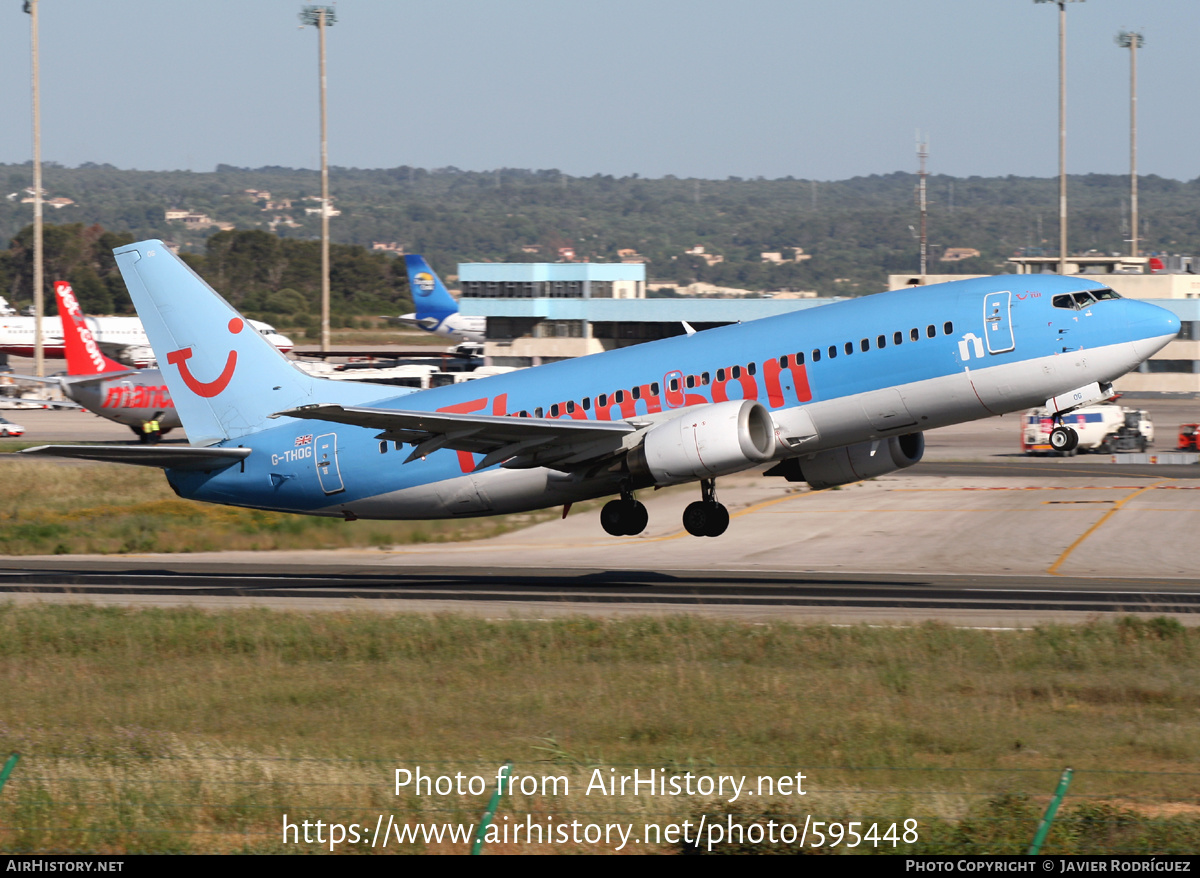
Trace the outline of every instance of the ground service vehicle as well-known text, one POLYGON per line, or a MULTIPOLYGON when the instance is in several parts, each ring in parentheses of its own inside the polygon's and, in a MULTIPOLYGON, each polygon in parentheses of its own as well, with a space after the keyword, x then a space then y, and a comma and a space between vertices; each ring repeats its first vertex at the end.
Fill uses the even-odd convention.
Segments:
POLYGON ((1108 453, 1115 451, 1142 451, 1154 441, 1153 424, 1147 412, 1109 404, 1082 407, 1061 416, 1062 425, 1074 431, 1079 438, 1075 448, 1058 448, 1053 443, 1053 414, 1048 408, 1029 409, 1022 415, 1021 430, 1021 448, 1026 454, 1051 453, 1071 454, 1078 451, 1108 453))
POLYGON ((25 429, 23 426, 13 423, 0 416, 0 436, 7 437, 15 437, 23 435, 25 429))
POLYGON ((1198 446, 1198 440, 1200 440, 1200 424, 1193 423, 1180 425, 1178 437, 1177 450, 1184 451, 1200 451, 1200 446, 1198 446))

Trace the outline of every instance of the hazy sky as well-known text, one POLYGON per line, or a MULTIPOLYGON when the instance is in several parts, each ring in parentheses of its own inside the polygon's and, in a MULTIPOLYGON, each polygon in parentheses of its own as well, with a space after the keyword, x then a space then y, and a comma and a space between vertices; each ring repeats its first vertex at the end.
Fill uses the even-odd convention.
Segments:
MULTIPOLYGON (((331 165, 363 167, 558 168, 570 174, 837 179, 916 168, 915 133, 928 132, 933 174, 1052 176, 1057 174, 1057 6, 1024 0, 343 0, 327 37, 331 165)), ((273 0, 40 0, 43 158, 67 165, 103 161, 124 168, 213 170, 215 165, 319 167, 317 33, 299 26, 300 2, 273 0)), ((1186 180, 1200 176, 1200 0, 1090 0, 1068 3, 1068 173, 1129 172, 1129 53, 1113 43, 1118 29, 1142 29, 1147 43, 1139 53, 1139 172, 1186 180)), ((31 159, 29 18, 16 0, 0 5, 0 163, 31 159)))

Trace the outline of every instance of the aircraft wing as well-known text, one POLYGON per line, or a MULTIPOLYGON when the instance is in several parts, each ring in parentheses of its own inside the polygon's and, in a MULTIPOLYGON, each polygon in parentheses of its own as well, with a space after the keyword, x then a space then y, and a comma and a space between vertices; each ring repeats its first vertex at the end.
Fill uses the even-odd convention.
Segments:
POLYGON ((533 418, 440 412, 410 411, 364 407, 344 407, 333 403, 302 406, 271 415, 326 421, 380 430, 379 439, 408 443, 415 446, 406 463, 443 448, 486 455, 474 468, 478 471, 502 462, 509 468, 550 467, 567 471, 608 458, 626 448, 626 438, 646 425, 640 422, 533 418))
POLYGON ((188 446, 92 445, 44 445, 25 449, 16 453, 159 467, 186 470, 212 470, 228 467, 247 457, 252 451, 248 448, 209 448, 188 446))

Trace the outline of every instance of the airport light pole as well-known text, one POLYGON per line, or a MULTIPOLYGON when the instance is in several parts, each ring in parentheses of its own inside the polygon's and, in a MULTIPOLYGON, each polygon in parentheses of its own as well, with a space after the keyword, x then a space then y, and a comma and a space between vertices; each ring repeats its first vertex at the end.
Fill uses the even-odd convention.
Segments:
POLYGON ((1130 105, 1131 139, 1131 255, 1136 258, 1139 254, 1138 182, 1137 171, 1137 69, 1136 61, 1137 51, 1145 42, 1142 33, 1131 31, 1121 31, 1116 38, 1116 42, 1120 47, 1130 49, 1131 71, 1131 101, 1130 105))
POLYGON ((38 0, 25 0, 23 8, 31 17, 32 102, 33 158, 34 248, 33 289, 35 323, 34 328, 34 368, 36 377, 44 377, 43 316, 44 312, 43 289, 44 279, 42 170, 41 165, 39 57, 38 26, 38 0))
POLYGON ((1066 43, 1065 39, 1066 21, 1065 7, 1067 2, 1084 2, 1084 0, 1034 0, 1035 3, 1056 3, 1059 9, 1059 193, 1060 242, 1059 273, 1066 274, 1067 243, 1067 204, 1065 158, 1066 152, 1066 94, 1065 85, 1066 63, 1066 43))
POLYGON ((312 25, 317 28, 319 37, 319 58, 321 153, 321 285, 321 350, 327 353, 330 349, 330 299, 329 214, 330 210, 327 153, 326 55, 325 29, 336 23, 336 11, 330 6, 305 6, 299 15, 302 25, 312 25))

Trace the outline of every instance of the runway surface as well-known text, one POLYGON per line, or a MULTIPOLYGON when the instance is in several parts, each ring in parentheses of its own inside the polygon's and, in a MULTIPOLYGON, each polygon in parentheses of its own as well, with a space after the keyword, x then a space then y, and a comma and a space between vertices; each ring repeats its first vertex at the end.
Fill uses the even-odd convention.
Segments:
POLYGON ((581 569, 559 572, 520 567, 473 571, 450 567, 413 567, 383 572, 376 568, 350 567, 325 573, 266 564, 219 564, 178 561, 153 569, 120 561, 9 561, 0 564, 0 592, 16 599, 88 597, 141 604, 276 605, 282 600, 303 608, 313 602, 365 609, 468 609, 494 616, 547 617, 579 612, 626 613, 694 612, 752 620, 888 616, 911 619, 942 617, 1017 626, 1028 613, 1043 618, 1067 618, 1080 614, 1139 613, 1200 615, 1200 581, 1150 582, 1050 578, 931 575, 799 575, 788 573, 748 573, 736 570, 624 571, 581 569))
MULTIPOLYGON (((600 531, 595 508, 488 540, 354 550, 0 559, 0 591, 11 600, 86 601, 134 605, 259 606, 325 611, 336 609, 477 613, 493 618, 548 618, 564 614, 695 613, 756 621, 779 619, 891 624, 930 619, 981 627, 1024 627, 1046 621, 1081 621, 1120 613, 1171 614, 1186 624, 1200 624, 1200 567, 1193 547, 1200 521, 1200 466, 1114 465, 1110 456, 1080 456, 1068 459, 1025 457, 1017 449, 1018 418, 1006 416, 928 433, 926 459, 915 468, 821 493, 752 472, 718 480, 719 498, 731 509, 731 529, 719 539, 692 538, 680 528, 681 509, 699 493, 693 487, 638 493, 651 512, 648 530, 636 537, 612 538, 600 531)), ((87 435, 92 417, 62 412, 27 418, 52 442, 115 437, 87 435)), ((1159 448, 1169 448, 1176 424, 1197 419, 1193 401, 1158 403, 1159 448)))

